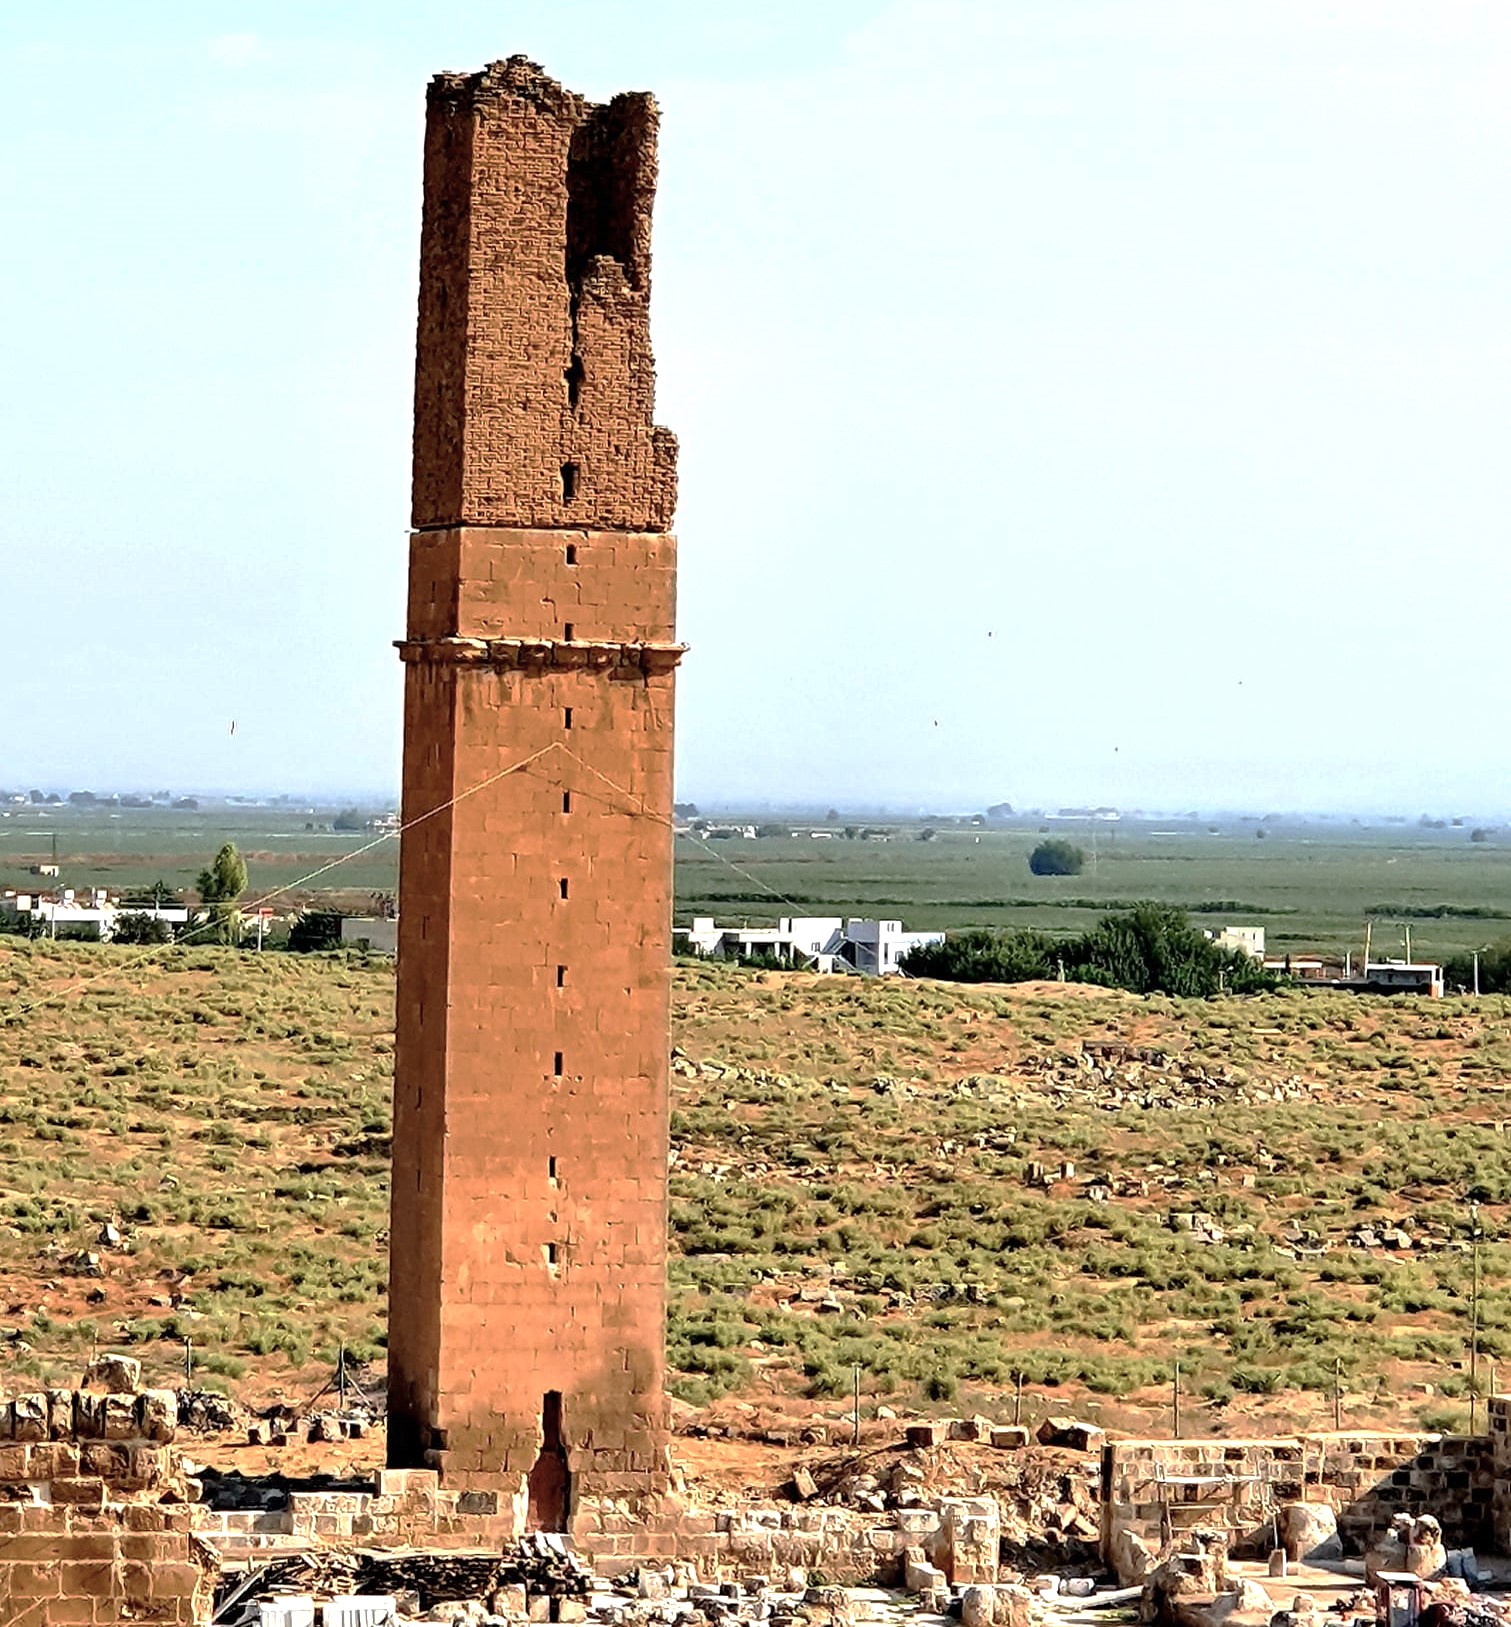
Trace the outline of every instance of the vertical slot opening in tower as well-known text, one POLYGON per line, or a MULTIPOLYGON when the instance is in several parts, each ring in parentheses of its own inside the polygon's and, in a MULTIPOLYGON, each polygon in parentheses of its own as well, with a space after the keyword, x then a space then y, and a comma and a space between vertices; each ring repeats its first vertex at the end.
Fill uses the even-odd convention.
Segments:
POLYGON ((561 481, 562 499, 564 503, 570 503, 575 500, 577 494, 579 474, 579 465, 574 462, 565 462, 560 469, 561 481))
POLYGON ((528 1502, 527 1525, 532 1531, 565 1531, 571 1502, 571 1478, 564 1439, 562 1397, 559 1391, 545 1393, 542 1406, 541 1425, 542 1444, 539 1455, 528 1477, 528 1502))

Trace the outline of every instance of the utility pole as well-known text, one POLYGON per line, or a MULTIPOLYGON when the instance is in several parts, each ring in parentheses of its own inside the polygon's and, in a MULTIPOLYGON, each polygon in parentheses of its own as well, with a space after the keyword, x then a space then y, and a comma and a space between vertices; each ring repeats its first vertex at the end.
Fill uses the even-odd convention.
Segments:
POLYGON ((1178 1361, 1174 1365, 1172 1391, 1172 1439, 1179 1440, 1181 1436, 1180 1387, 1180 1365, 1178 1361))
POLYGON ((859 1364, 854 1364, 853 1369, 853 1402, 852 1425, 852 1444, 858 1445, 860 1440, 860 1381, 861 1369, 859 1364))
POLYGON ((1479 961, 1480 950, 1476 949, 1473 953, 1473 994, 1477 999, 1480 995, 1479 961))
POLYGON ((1334 1424, 1335 1432, 1342 1433, 1342 1392, 1341 1357, 1335 1356, 1334 1369, 1334 1424))
POLYGON ((1021 1424, 1023 1395, 1023 1374, 1020 1367, 1015 1374, 1015 1389, 1013 1423, 1016 1427, 1021 1424))
POLYGON ((1363 959, 1361 974, 1364 981, 1368 982, 1372 931, 1372 919, 1366 919, 1363 959))

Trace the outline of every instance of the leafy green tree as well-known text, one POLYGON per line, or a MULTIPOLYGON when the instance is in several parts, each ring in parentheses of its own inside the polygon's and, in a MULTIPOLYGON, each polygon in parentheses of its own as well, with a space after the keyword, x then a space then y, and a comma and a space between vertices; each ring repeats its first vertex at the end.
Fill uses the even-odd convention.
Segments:
POLYGON ((1052 838, 1038 844, 1030 855, 1029 868, 1035 876, 1072 876, 1081 874, 1084 864, 1084 851, 1064 839, 1052 838))
POLYGON ((941 945, 923 945, 904 956, 901 969, 908 974, 966 982, 1014 982, 1066 976, 1070 980, 1144 993, 1159 992, 1183 996, 1211 996, 1222 992, 1245 993, 1273 989, 1279 980, 1248 955, 1219 947, 1192 925, 1184 912, 1154 903, 1142 903, 1125 912, 1106 915, 1090 932, 1062 940, 1040 931, 993 932, 979 929, 952 935, 941 945))
POLYGON ((1052 978, 1056 975, 1057 941, 1047 933, 1031 930, 1004 932, 975 929, 949 935, 943 943, 919 945, 906 953, 898 964, 907 975, 965 982, 1013 982, 1052 978))
POLYGON ((204 935, 222 943, 235 943, 239 936, 239 924, 236 903, 246 888, 248 880, 247 867, 234 844, 226 843, 218 852, 208 868, 200 873, 196 885, 201 901, 208 909, 208 930, 204 935))
MULTIPOLYGON (((1482 994, 1500 994, 1511 992, 1511 939, 1502 939, 1479 952, 1479 989, 1482 994)), ((1470 952, 1449 956, 1444 963, 1444 980, 1448 988, 1474 989, 1474 957, 1470 952)))
POLYGON ((1223 992, 1250 992, 1274 987, 1277 980, 1249 955, 1218 947, 1180 910, 1145 901, 1127 912, 1105 916, 1095 928, 1066 947, 1067 977, 1143 993, 1158 992, 1184 996, 1208 996, 1223 992))
POLYGON ((217 853, 209 868, 200 872, 196 885, 202 902, 206 904, 235 902, 245 890, 248 880, 247 867, 234 844, 226 843, 217 853))
POLYGON ((111 939, 116 943, 134 945, 166 944, 172 941, 173 934, 168 922, 157 916, 142 912, 123 912, 116 919, 111 939))
POLYGON ((304 910, 291 924, 287 947, 294 952, 325 952, 339 949, 342 945, 341 914, 336 912, 304 910))

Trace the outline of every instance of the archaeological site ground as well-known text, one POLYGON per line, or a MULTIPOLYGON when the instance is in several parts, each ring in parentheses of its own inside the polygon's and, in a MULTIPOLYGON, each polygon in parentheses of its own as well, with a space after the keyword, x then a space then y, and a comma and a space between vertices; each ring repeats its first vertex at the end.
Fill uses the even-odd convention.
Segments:
MULTIPOLYGON (((643 93, 592 104, 520 56, 431 82, 426 123, 408 612, 397 965, 365 952, 297 958, 189 943, 136 949, 12 939, 0 946, 0 1382, 0 1624, 94 1623, 598 1622, 610 1627, 960 1619, 967 1627, 1132 1618, 1311 1627, 1324 1611, 1389 1626, 1504 1621, 1511 1527, 1511 1397, 1496 1393, 1511 1321, 1503 1274, 1511 1206, 1511 1008, 1503 998, 1395 1001, 1302 989, 1197 1002, 1048 983, 962 988, 672 961, 676 438, 656 424, 649 321, 658 110, 643 93)), ((1093 908, 1071 892, 1042 907, 1093 908)))

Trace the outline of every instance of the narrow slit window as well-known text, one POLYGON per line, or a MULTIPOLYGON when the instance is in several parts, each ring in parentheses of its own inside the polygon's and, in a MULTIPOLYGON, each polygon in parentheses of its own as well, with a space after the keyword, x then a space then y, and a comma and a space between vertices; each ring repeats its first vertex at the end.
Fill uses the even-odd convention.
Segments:
POLYGON ((565 790, 562 794, 562 812, 567 815, 572 811, 571 792, 565 790))
POLYGON ((564 503, 571 503, 576 498, 578 484, 579 466, 574 462, 566 462, 561 467, 561 478, 562 498, 564 503))
POLYGON ((564 1069, 564 1053, 557 1051, 554 1055, 554 1074, 558 1077, 562 1076, 564 1069))
POLYGON ((555 1155, 548 1156, 548 1179, 552 1185, 558 1184, 558 1161, 555 1155))
POLYGON ((578 563, 577 550, 577 545, 573 543, 569 543, 565 545, 565 556, 566 564, 570 566, 574 566, 578 563))
POLYGON ((561 878, 559 882, 559 890, 560 898, 564 900, 568 898, 569 894, 569 885, 568 878, 561 878))
POLYGON ((570 623, 564 623, 564 639, 569 642, 573 641, 575 629, 574 624, 570 623))
POLYGON ((573 710, 570 706, 564 709, 564 729, 571 730, 573 726, 573 710))
POLYGON ((558 965, 556 969, 556 985, 559 989, 565 986, 567 969, 565 965, 558 965))
POLYGON ((558 1264, 558 1246, 555 1242, 546 1244, 547 1264, 553 1268, 558 1264))

